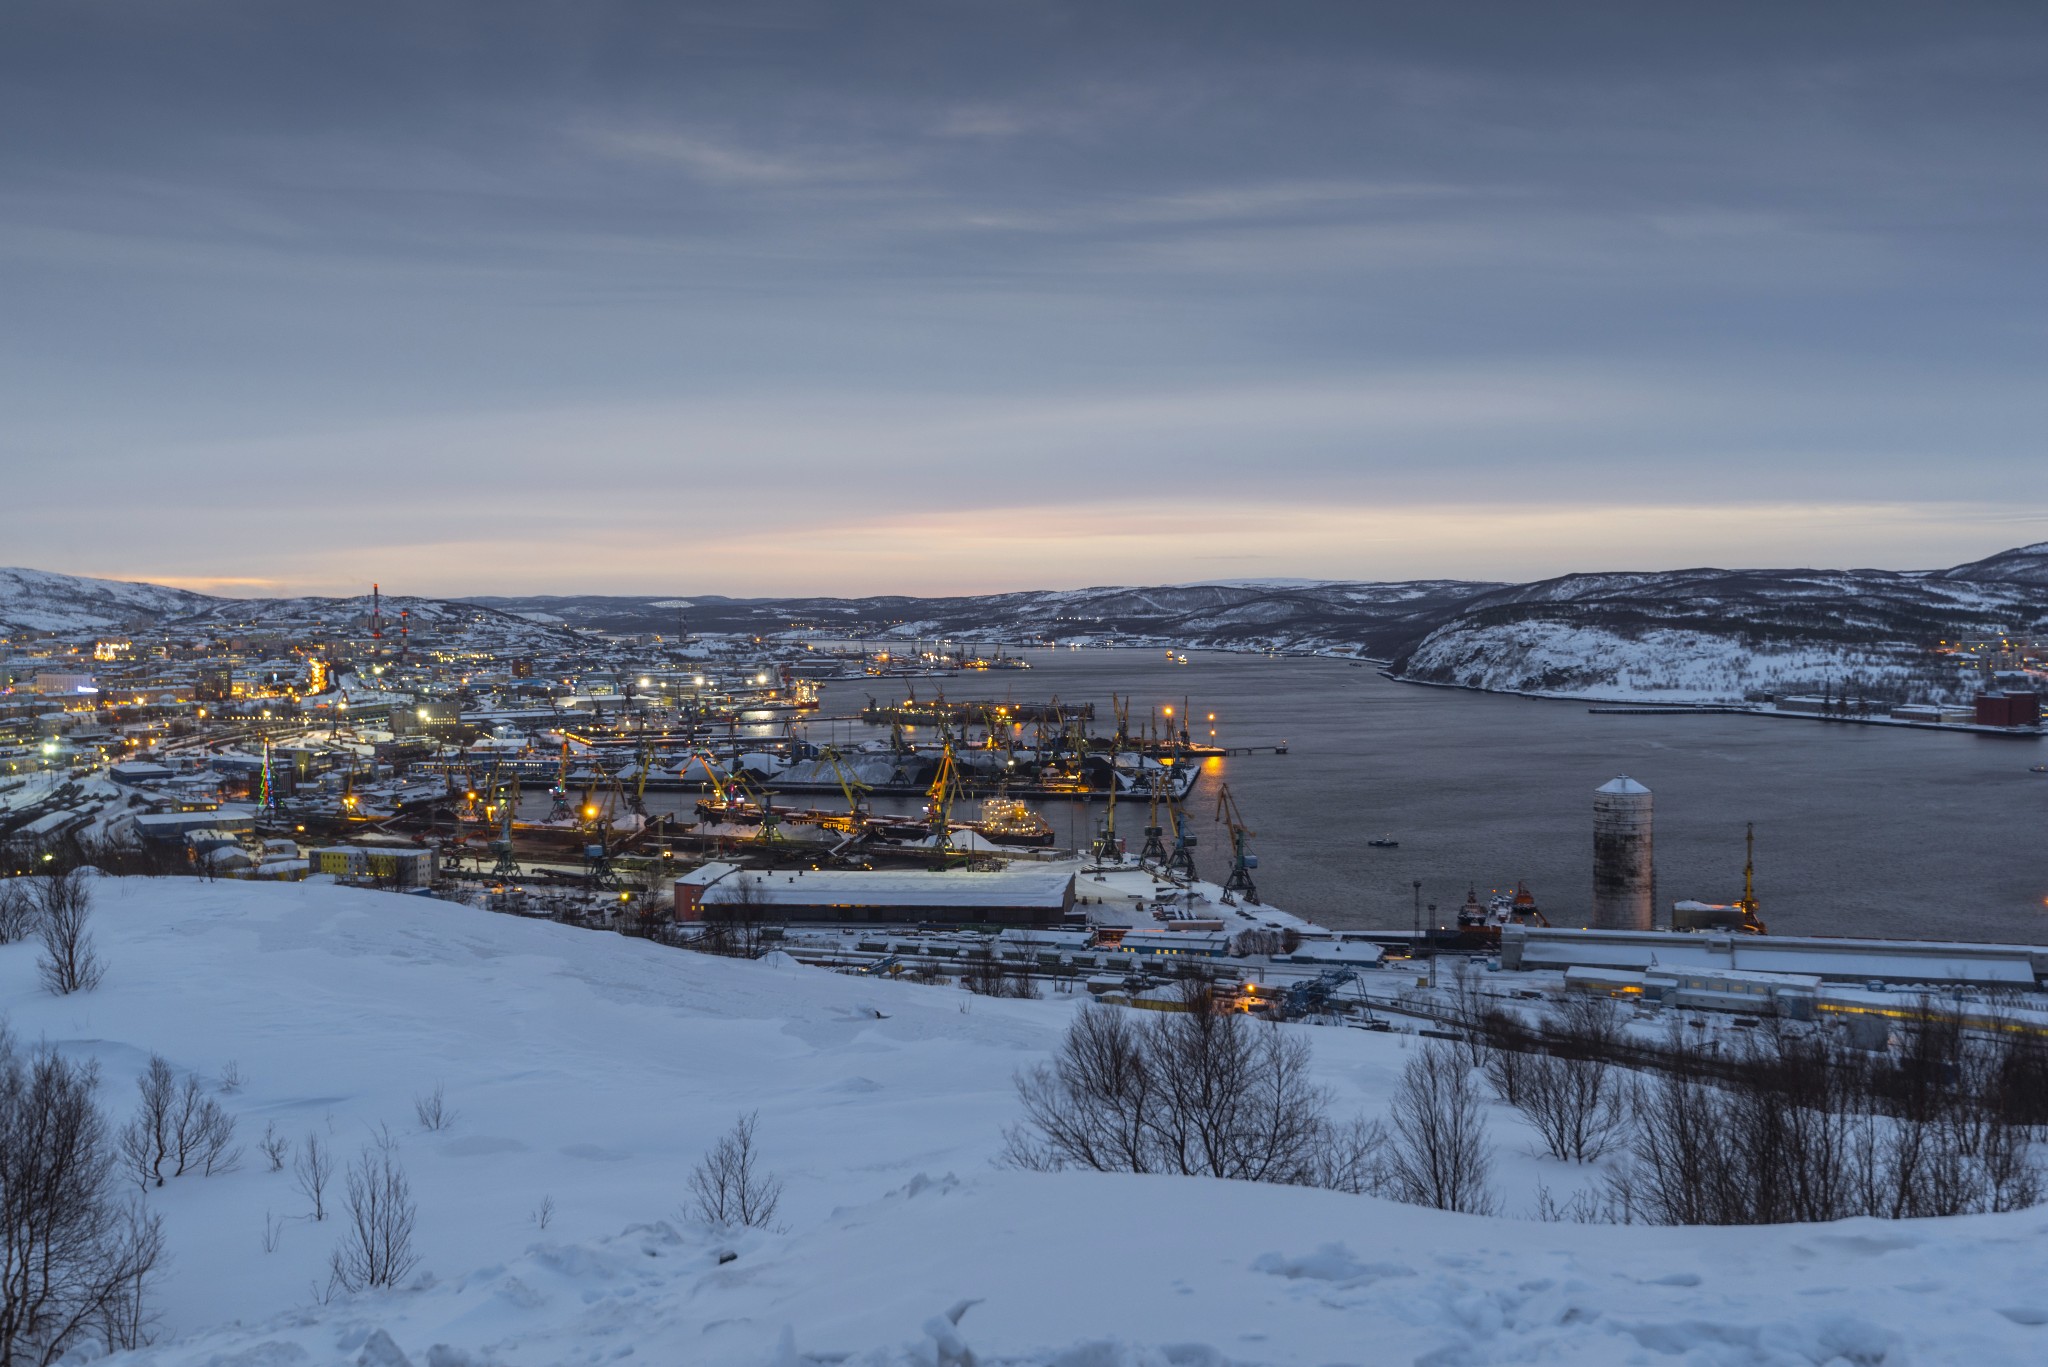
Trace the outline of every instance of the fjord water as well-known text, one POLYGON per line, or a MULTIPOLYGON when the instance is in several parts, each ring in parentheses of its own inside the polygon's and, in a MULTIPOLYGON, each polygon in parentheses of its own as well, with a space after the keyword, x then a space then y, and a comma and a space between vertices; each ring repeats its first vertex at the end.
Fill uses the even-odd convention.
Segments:
MULTIPOLYGON (((1094 701, 1098 731, 1107 730, 1112 692, 1132 696, 1134 722, 1156 707, 1192 705, 1201 739, 1213 723, 1220 745, 1288 744, 1291 752, 1211 759, 1189 806, 1199 832, 1198 871, 1219 881, 1228 867, 1228 836, 1213 823, 1218 785, 1227 780, 1256 836, 1258 886, 1267 901, 1339 928, 1409 927, 1416 879, 1446 921, 1467 893, 1527 883, 1556 925, 1583 925, 1590 898, 1593 789, 1624 772, 1653 789, 1659 923, 1677 898, 1730 903, 1741 894, 1744 822, 1756 823, 1757 894, 1772 932, 2048 942, 2048 775, 2028 771, 2048 759, 2048 742, 1765 717, 1593 715, 1584 704, 1399 684, 1343 661, 1189 652, 1187 665, 1170 664, 1159 650, 1023 651, 1033 669, 914 680, 919 697, 1094 701), (1391 833, 1399 848, 1373 849, 1366 841, 1391 833)), ((903 679, 829 683, 820 715, 855 713, 866 697, 901 698, 903 679)), ((1061 834, 1087 835, 1104 804, 1041 804, 1061 834)), ((1118 829, 1135 849, 1142 839, 1143 807, 1120 803, 1118 829)), ((854 739, 867 729, 817 723, 812 739, 854 739)))

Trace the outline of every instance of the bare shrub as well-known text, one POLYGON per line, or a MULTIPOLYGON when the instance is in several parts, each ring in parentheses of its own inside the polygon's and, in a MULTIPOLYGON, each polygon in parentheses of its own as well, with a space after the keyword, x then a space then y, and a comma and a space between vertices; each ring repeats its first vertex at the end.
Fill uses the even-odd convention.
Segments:
POLYGON ((776 1176, 758 1171, 754 1141, 758 1112, 739 1117, 732 1128, 704 1155, 689 1177, 694 1213, 708 1223, 726 1227, 768 1227, 774 1218, 783 1188, 776 1176))
POLYGON ((333 1153, 321 1140, 317 1133, 309 1131, 293 1161, 294 1185, 310 1204, 312 1218, 317 1222, 325 1219, 324 1194, 333 1172, 333 1153))
POLYGON ((1529 1076, 1528 1059, 1537 1046, 1535 1034, 1518 1018, 1496 1008, 1488 1011, 1481 1021, 1480 1035, 1486 1045, 1482 1067, 1489 1084, 1500 1097, 1511 1105, 1521 1106, 1529 1076))
POLYGON ((1593 1057, 1563 1057, 1545 1054, 1521 1056, 1518 1109, 1530 1120, 1555 1158, 1585 1163, 1598 1158, 1625 1140, 1630 1123, 1625 1075, 1604 1059, 1593 1057))
POLYGON ((1481 1030, 1490 1007, 1483 989, 1483 969, 1471 958, 1461 956, 1448 961, 1450 991, 1453 1003, 1452 1013, 1461 1033, 1457 1045, 1470 1067, 1478 1068, 1484 1063, 1487 1049, 1481 1030))
POLYGON ((16 943, 26 939, 35 932, 36 906, 28 891, 23 879, 5 879, 0 881, 0 945, 16 943))
POLYGON ((197 1172, 210 1176, 237 1169, 241 1151, 232 1144, 236 1121, 215 1099, 205 1095, 197 1078, 189 1074, 180 1086, 170 1063, 159 1055, 152 1055, 144 1073, 138 1079, 139 1103, 135 1114, 119 1134, 118 1144, 123 1163, 140 1186, 162 1186, 167 1177, 197 1172))
POLYGON ((2031 1122, 2013 1117, 2005 1080, 2031 1071, 2031 1060, 2014 1058, 2037 1047, 2007 1031, 1972 1034, 1958 1020, 1922 1002, 1897 1054, 1872 1057, 1819 1034, 1797 1035, 1769 1026, 1733 1060, 1715 1060, 1697 1049, 1667 1047, 1652 1060, 1657 1075, 1635 1085, 1630 1162, 1613 1180, 1642 1217, 1656 1223, 1743 1224, 1830 1220, 1855 1215, 1902 1218, 2024 1208, 2043 1196, 2031 1122))
POLYGON ((103 980, 105 970, 88 929, 91 901, 89 883, 74 870, 38 879, 34 924, 43 949, 37 965, 43 986, 55 996, 95 989, 103 980))
POLYGON ((231 1095, 239 1091, 245 1083, 237 1060, 229 1060, 223 1068, 219 1084, 220 1092, 231 1095))
POLYGON ((703 903, 700 934, 690 945, 706 952, 745 958, 759 957, 766 947, 766 923, 767 901, 756 882, 740 874, 729 884, 721 900, 703 903))
POLYGON ((106 1352, 140 1347, 148 1335, 145 1289, 163 1247, 159 1220, 113 1198, 115 1155, 103 1118, 91 1099, 98 1078, 92 1066, 71 1064, 46 1047, 24 1062, 6 1033, 0 1031, 0 1363, 49 1363, 94 1344, 106 1352))
POLYGON ((544 1231, 548 1229, 552 1221, 555 1209, 555 1204, 551 1195, 545 1195, 533 1214, 533 1220, 538 1229, 544 1231))
POLYGON ((1035 1170, 1082 1167, 1105 1171, 1175 1173, 1368 1190, 1376 1135, 1369 1128, 1332 1126, 1327 1117, 1327 1096, 1310 1080, 1310 1047, 1300 1035, 1217 1008, 1206 988, 1190 983, 1183 1011, 1152 1016, 1141 1024, 1116 1007, 1084 1006, 1052 1060, 1017 1076, 1016 1085, 1026 1115, 1006 1136, 1006 1160, 1035 1170))
POLYGON ((396 1286, 418 1262, 412 1243, 417 1214, 407 1178, 392 1149, 366 1145, 345 1175, 343 1235, 330 1258, 331 1279, 347 1292, 396 1286))
POLYGON ((274 1121, 267 1124, 264 1136, 259 1142, 259 1147, 268 1162, 268 1172, 282 1171, 290 1154, 290 1141, 278 1131, 274 1121))
POLYGON ((1460 1050, 1430 1042, 1409 1061, 1391 1105, 1393 1132, 1389 1159, 1390 1193, 1412 1203, 1475 1214, 1493 1213, 1497 1204, 1490 1190, 1491 1156, 1486 1140, 1482 1104, 1460 1050))
POLYGON ((196 1076, 188 1075, 179 1091, 173 1111, 173 1128, 171 1136, 171 1155, 175 1164, 174 1177, 195 1171, 210 1176, 235 1170, 239 1165, 240 1149, 232 1145, 236 1121, 213 1097, 205 1096, 196 1076))
POLYGON ((440 1132, 452 1124, 457 1113, 446 1105, 443 1084, 438 1082, 430 1093, 416 1095, 414 1101, 416 1118, 422 1129, 431 1132, 440 1132))
POLYGON ((1346 1123, 1327 1126, 1322 1140, 1316 1147, 1314 1169, 1309 1185, 1356 1194, 1382 1194, 1388 1189, 1387 1133, 1382 1121, 1360 1117, 1346 1123))
POLYGON ((262 1238, 262 1251, 267 1254, 275 1252, 280 1245, 284 1222, 282 1217, 276 1217, 266 1209, 262 1238))

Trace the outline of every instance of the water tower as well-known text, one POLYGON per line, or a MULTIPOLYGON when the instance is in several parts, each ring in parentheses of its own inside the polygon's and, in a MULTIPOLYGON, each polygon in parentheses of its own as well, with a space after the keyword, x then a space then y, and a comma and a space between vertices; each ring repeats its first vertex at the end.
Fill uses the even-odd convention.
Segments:
POLYGON ((1655 889, 1652 837, 1652 794, 1644 785, 1623 775, 1596 789, 1594 800, 1594 881, 1591 926, 1597 929, 1652 930, 1655 889))

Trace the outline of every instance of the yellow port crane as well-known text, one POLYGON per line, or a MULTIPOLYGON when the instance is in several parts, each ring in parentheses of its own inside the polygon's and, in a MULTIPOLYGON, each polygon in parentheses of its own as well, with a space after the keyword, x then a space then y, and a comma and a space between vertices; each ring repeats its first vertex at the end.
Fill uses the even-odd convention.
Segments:
POLYGON ((927 796, 926 812, 933 835, 934 850, 940 859, 953 852, 951 845, 951 812, 953 803, 959 795, 960 783, 952 745, 949 740, 944 747, 927 796))
POLYGON ((1754 890, 1754 822, 1746 824, 1746 854, 1743 895, 1736 905, 1742 914, 1742 930, 1759 935, 1768 933, 1767 928, 1758 914, 1758 904, 1754 890))
POLYGON ((867 816, 865 800, 870 785, 848 775, 843 765, 841 752, 834 745, 821 748, 820 756, 830 767, 848 804, 848 830, 855 833, 864 825, 867 816))

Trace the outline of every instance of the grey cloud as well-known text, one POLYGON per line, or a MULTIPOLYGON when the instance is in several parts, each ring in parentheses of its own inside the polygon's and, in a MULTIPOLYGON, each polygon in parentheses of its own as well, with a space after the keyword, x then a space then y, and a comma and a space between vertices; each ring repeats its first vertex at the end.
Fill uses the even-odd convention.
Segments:
MULTIPOLYGON (((436 489, 469 489, 574 455, 717 488, 736 510, 805 497, 860 510, 874 469, 903 481, 891 494, 936 512, 1006 497, 1001 475, 1145 489, 1165 462, 1198 474, 1219 496, 1363 488, 1425 503, 1488 488, 1592 500, 1625 462, 1634 497, 1707 502, 1770 488, 1803 498, 1873 479, 1892 497, 1938 501, 1976 480, 2023 506, 2048 506, 2048 462, 2039 461, 2048 207, 2048 19, 2036 5, 1771 5, 815 3, 124 4, 19 2, 0 23, 0 401, 9 492, 25 508, 62 506, 77 467, 253 518, 289 517, 309 493, 298 460, 405 464, 436 489), (1419 393, 1458 420, 1400 426, 1378 399, 1423 375, 1473 378, 1419 393), (633 415, 675 414, 704 440, 664 444, 633 415), (773 493, 727 476, 731 450, 774 469, 773 493)), ((593 485, 549 490, 557 521, 597 528, 613 500, 593 485)), ((55 539, 10 556, 65 567, 55 539)), ((135 524, 122 534, 169 548, 176 531, 135 524)), ((344 539, 368 511, 319 532, 344 539)))

